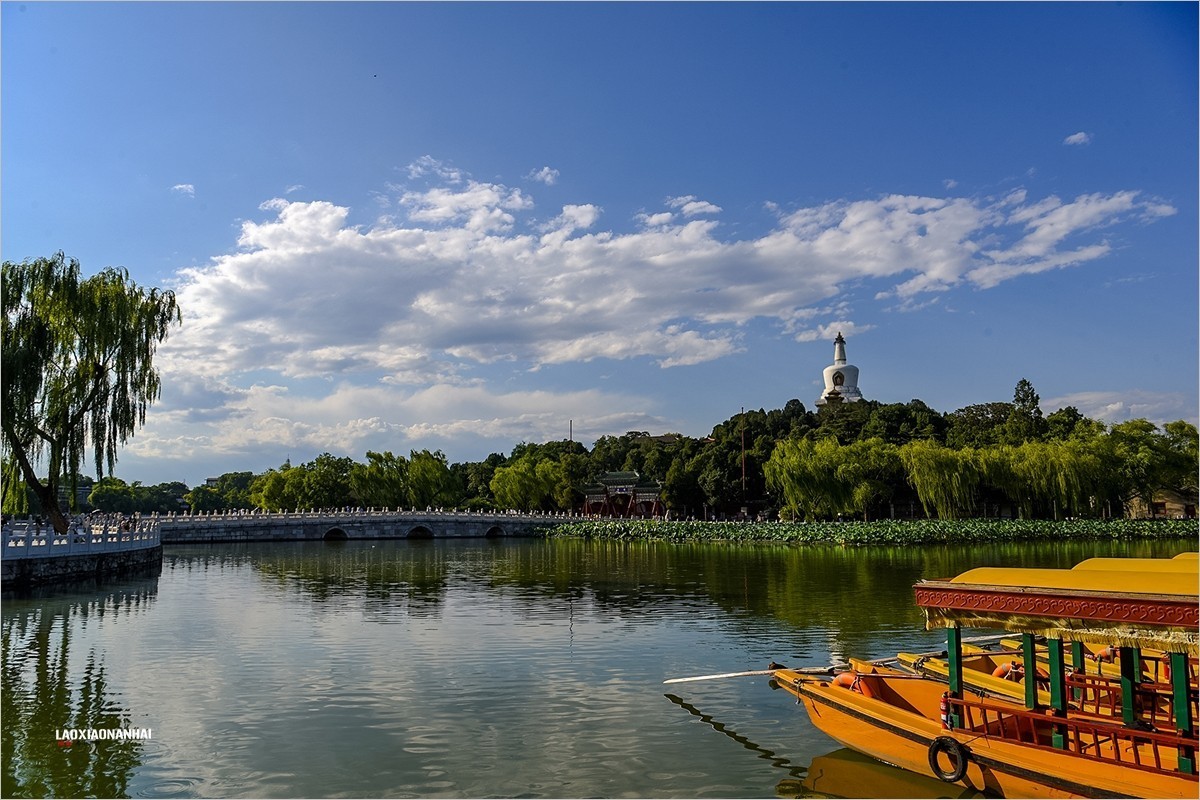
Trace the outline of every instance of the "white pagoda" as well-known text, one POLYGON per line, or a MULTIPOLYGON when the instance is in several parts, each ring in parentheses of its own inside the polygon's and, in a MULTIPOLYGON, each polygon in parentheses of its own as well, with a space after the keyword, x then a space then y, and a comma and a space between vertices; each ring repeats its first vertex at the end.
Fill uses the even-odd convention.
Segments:
POLYGON ((816 402, 817 406, 840 402, 860 402, 863 398, 858 386, 858 367, 847 363, 844 338, 840 331, 835 339, 834 362, 823 370, 824 388, 821 396, 816 402))

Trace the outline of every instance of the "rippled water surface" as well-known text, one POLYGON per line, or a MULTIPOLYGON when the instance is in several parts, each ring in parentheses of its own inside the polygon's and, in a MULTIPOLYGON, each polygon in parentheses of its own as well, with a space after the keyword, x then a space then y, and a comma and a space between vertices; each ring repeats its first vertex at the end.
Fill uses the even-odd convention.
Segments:
POLYGON ((1 727, 4 796, 261 797, 772 797, 816 790, 827 796, 873 797, 909 796, 946 796, 946 788, 855 757, 812 728, 802 710, 760 676, 663 686, 666 678, 764 668, 773 659, 792 665, 825 665, 850 655, 872 658, 941 647, 941 635, 925 632, 910 587, 922 577, 944 577, 980 565, 1067 566, 1093 555, 1174 555, 1196 543, 1050 545, 955 548, 862 548, 646 544, 527 540, 439 541, 167 546, 161 576, 4 600, 1 727), (150 728, 150 741, 56 743, 56 731, 68 728, 150 728))

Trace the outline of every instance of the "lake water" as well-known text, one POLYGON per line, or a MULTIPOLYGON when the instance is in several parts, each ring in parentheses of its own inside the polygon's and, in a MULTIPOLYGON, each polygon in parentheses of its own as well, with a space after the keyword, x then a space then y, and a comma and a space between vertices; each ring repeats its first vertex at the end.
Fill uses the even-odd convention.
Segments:
POLYGON ((6 797, 636 797, 794 797, 809 790, 850 797, 949 796, 947 786, 855 759, 810 725, 802 709, 761 677, 665 685, 666 678, 764 668, 772 659, 797 667, 941 648, 943 635, 925 631, 910 588, 923 577, 945 577, 979 565, 1067 566, 1096 555, 1170 556, 1196 547, 1195 541, 911 548, 651 544, 528 540, 422 541, 166 546, 161 576, 5 600, 2 611, 2 794, 6 797), (55 739, 62 729, 150 729, 150 740, 77 742, 64 748, 55 739))

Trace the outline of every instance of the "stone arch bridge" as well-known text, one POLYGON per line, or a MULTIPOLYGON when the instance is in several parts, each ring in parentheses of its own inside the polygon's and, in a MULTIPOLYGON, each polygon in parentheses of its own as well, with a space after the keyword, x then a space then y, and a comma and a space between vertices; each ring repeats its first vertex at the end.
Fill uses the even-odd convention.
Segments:
POLYGON ((488 538, 537 535, 538 529, 579 518, 569 515, 451 511, 384 510, 356 509, 278 513, 254 512, 230 512, 203 514, 161 515, 157 519, 162 544, 183 543, 337 540, 381 539, 488 538))

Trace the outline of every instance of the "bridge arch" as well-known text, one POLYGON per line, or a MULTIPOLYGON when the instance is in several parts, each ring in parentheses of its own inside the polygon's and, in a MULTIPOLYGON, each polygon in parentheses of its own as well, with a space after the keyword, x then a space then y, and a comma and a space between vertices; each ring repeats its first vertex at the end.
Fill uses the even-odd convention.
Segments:
POLYGON ((423 525, 417 525, 408 531, 406 535, 406 539, 430 539, 434 538, 434 534, 432 530, 423 525))
POLYGON ((322 538, 325 541, 346 541, 348 538, 346 531, 339 527, 333 527, 326 531, 322 538))
POLYGON ((485 534, 485 537, 491 539, 500 537, 505 535, 505 531, 498 525, 493 525, 488 528, 485 534))

